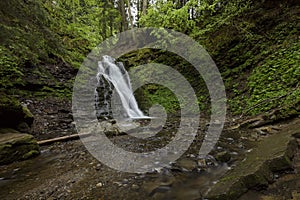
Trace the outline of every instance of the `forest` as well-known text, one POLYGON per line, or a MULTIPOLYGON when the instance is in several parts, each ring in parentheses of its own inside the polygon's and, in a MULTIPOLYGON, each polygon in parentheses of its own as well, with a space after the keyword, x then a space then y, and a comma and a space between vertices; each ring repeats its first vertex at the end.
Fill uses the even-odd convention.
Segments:
MULTIPOLYGON (((300 102, 300 3, 296 0, 259 0, 70 0, 1 0, 0 6, 0 171, 1 199, 230 199, 300 199, 300 134, 299 130, 300 102), (126 80, 131 90, 129 77, 134 75, 144 82, 148 82, 135 90, 134 95, 143 119, 132 118, 128 126, 149 126, 151 131, 160 129, 157 134, 146 139, 126 132, 110 112, 114 105, 112 101, 107 112, 96 110, 98 131, 104 132, 113 144, 128 151, 137 153, 154 151, 170 144, 182 126, 192 127, 184 129, 185 134, 192 134, 195 127, 196 133, 189 146, 180 158, 144 174, 135 174, 128 170, 115 170, 92 153, 84 139, 96 133, 95 128, 88 129, 84 127, 94 118, 85 118, 86 125, 80 126, 82 112, 88 112, 87 93, 94 98, 94 90, 98 94, 97 101, 104 101, 107 106, 106 97, 113 98, 111 87, 119 88, 104 74, 106 64, 102 58, 94 55, 98 47, 108 41, 111 46, 118 45, 114 52, 125 52, 111 61, 111 65, 121 66, 117 62, 123 62, 122 74, 130 72, 126 80), (205 51, 215 67, 224 87, 226 96, 226 120, 213 120, 213 113, 224 113, 214 107, 213 93, 206 79, 187 58, 162 48, 138 48, 149 41, 157 41, 159 47, 180 44, 185 54, 189 50, 185 37, 189 38, 205 51), (220 127, 220 136, 206 156, 197 155, 208 132, 216 127, 220 127), (77 100, 76 88, 88 83, 81 82, 78 77, 86 77, 86 71, 99 79, 97 88, 79 92, 85 98, 77 100), (158 83, 151 83, 148 78, 156 72, 166 81, 173 78, 173 70, 184 78, 184 82, 171 83, 169 88, 158 83), (92 68, 84 66, 91 62, 103 64, 103 73, 89 72, 92 68), (159 105, 158 109, 164 111, 163 119, 151 118, 153 105, 159 105), (182 106, 186 99, 190 100, 188 106, 197 119, 185 116, 182 106), (195 99, 187 91, 182 85, 186 81, 193 90, 195 99), (161 30, 150 32, 147 38, 138 37, 142 30, 161 30), (186 92, 180 98, 171 88, 186 92), (79 113, 76 103, 85 105, 79 113), (192 99, 198 109, 191 109, 192 99), (130 37, 123 37, 122 33, 131 33, 130 37)), ((192 49, 190 55, 192 60, 198 51, 192 49)), ((132 107, 132 100, 127 104, 132 107)), ((91 109, 95 109, 94 101, 91 109)))

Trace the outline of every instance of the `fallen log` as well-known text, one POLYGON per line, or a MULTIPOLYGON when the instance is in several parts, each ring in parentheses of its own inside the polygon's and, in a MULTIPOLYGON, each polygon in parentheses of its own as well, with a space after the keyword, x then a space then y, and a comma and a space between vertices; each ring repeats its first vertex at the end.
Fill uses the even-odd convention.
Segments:
POLYGON ((81 134, 75 134, 64 136, 54 138, 50 139, 42 140, 37 142, 40 146, 52 144, 52 143, 66 141, 79 139, 81 137, 85 137, 91 135, 91 133, 85 133, 81 134))

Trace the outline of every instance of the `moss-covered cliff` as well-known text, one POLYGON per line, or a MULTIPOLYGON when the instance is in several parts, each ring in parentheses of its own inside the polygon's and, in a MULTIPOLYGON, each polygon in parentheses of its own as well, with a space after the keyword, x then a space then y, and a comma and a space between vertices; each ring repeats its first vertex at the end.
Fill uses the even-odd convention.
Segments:
MULTIPOLYGON (((202 15, 195 19, 193 23, 189 23, 189 28, 186 32, 206 48, 219 68, 225 84, 228 101, 229 110, 232 115, 240 115, 244 116, 268 113, 269 117, 275 120, 284 119, 299 115, 300 107, 300 89, 299 85, 300 75, 299 66, 300 62, 299 45, 300 26, 299 21, 300 8, 298 1, 250 1, 236 0, 232 1, 222 2, 216 10, 204 10, 202 15)), ((124 57, 130 65, 135 66, 147 60, 154 62, 160 62, 173 67, 185 76, 196 91, 201 107, 206 109, 209 102, 209 97, 201 79, 188 63, 172 54, 153 51, 140 51, 124 57)), ((148 26, 163 26, 181 31, 187 24, 183 23, 181 18, 188 17, 187 13, 183 14, 171 6, 161 5, 143 18, 142 22, 148 26), (175 19, 169 16, 178 13, 179 17, 175 19), (160 9, 162 10, 160 16, 155 15, 160 9)), ((164 89, 151 86, 145 93, 153 103, 164 102, 165 98, 162 94, 167 93, 164 89)), ((174 100, 170 99, 166 103, 168 110, 174 110, 173 104, 174 100)))
POLYGON ((299 86, 300 74, 299 67, 300 61, 299 46, 300 48, 299 37, 300 29, 299 16, 300 10, 298 1, 280 1, 272 2, 270 1, 254 2, 249 1, 234 12, 229 10, 222 14, 211 17, 208 24, 204 25, 205 28, 209 27, 207 37, 204 41, 206 47, 210 51, 222 74, 226 86, 229 99, 230 110, 236 114, 257 114, 276 109, 285 110, 286 114, 282 113, 281 117, 295 116, 299 114, 299 94, 300 90, 299 86))
MULTIPOLYGON (((155 12, 149 8, 148 15, 144 15, 140 20, 140 25, 147 26, 163 26, 180 30, 194 38, 207 49, 216 63, 222 75, 227 91, 229 110, 233 114, 253 115, 272 111, 277 114, 272 118, 280 119, 299 115, 299 48, 299 2, 290 0, 273 2, 269 1, 251 1, 236 0, 223 2, 213 9, 209 6, 201 11, 201 15, 183 24, 183 18, 187 16, 184 9, 174 8, 169 3, 161 7, 167 13, 170 6, 171 17, 166 17, 162 24, 154 20, 155 12)), ((0 26, 1 30, 0 57, 0 88, 2 96, 8 95, 14 99, 56 97, 70 99, 73 80, 83 58, 93 47, 107 37, 119 31, 120 16, 115 8, 110 4, 95 7, 96 1, 74 5, 67 1, 53 2, 49 1, 24 0, 20 1, 13 0, 0 2, 0 26), (107 11, 101 17, 96 14, 103 9, 107 11)), ((200 108, 207 108, 210 102, 208 93, 200 75, 185 61, 174 54, 150 50, 143 50, 124 55, 120 60, 124 61, 128 68, 149 62, 163 63, 173 67, 185 76, 195 90, 198 97, 200 108)), ((147 108, 151 103, 161 103, 168 110, 175 113, 178 109, 178 103, 174 95, 168 90, 157 85, 149 85, 138 91, 137 96, 144 103, 143 107, 147 108)), ((163 11, 157 20, 164 16, 163 11)))

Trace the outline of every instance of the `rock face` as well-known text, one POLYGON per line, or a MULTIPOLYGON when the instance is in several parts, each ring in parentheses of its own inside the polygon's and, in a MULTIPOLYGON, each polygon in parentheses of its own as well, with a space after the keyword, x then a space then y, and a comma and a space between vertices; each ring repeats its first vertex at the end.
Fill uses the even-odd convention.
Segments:
POLYGON ((96 108, 97 116, 100 120, 107 119, 111 119, 112 117, 111 107, 110 102, 112 95, 112 93, 113 85, 106 80, 102 75, 99 76, 99 81, 98 86, 96 90, 97 91, 95 95, 96 95, 96 108))
POLYGON ((261 141, 259 143, 255 149, 246 155, 245 159, 231 170, 217 183, 212 188, 206 198, 216 200, 222 199, 223 200, 236 199, 246 192, 250 189, 259 189, 268 187, 268 184, 273 181, 274 172, 285 170, 292 168, 292 160, 297 148, 297 142, 292 135, 298 131, 300 127, 299 123, 295 123, 287 129, 287 127, 278 133, 265 138, 261 141))
POLYGON ((34 139, 32 135, 20 133, 12 129, 0 129, 0 165, 4 164, 8 164, 15 161, 24 160, 30 158, 39 154, 39 147, 35 139, 34 139))

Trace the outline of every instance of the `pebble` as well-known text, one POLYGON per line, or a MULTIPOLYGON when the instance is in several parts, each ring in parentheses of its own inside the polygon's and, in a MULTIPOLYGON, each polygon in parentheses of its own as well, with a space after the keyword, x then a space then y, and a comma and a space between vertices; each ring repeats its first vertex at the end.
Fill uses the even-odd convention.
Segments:
POLYGON ((245 151, 247 152, 245 153, 249 153, 254 149, 249 149, 245 151))
POLYGON ((113 182, 113 183, 119 186, 120 186, 124 185, 120 182, 117 181, 113 182))
POLYGON ((207 167, 207 164, 205 159, 199 159, 197 162, 198 166, 201 167, 207 167))
POLYGON ((126 184, 127 183, 130 181, 127 179, 123 179, 122 183, 126 184))
POLYGON ((16 174, 19 170, 20 172, 20 168, 16 168, 14 169, 13 170, 13 174, 16 174))
POLYGON ((218 146, 217 145, 217 150, 222 150, 223 148, 224 147, 218 146))
POLYGON ((20 168, 17 168, 13 169, 14 172, 16 172, 20 170, 20 168))
POLYGON ((132 189, 139 189, 139 186, 135 184, 133 184, 132 187, 132 189))
POLYGON ((279 177, 278 173, 277 175, 276 173, 274 176, 275 179, 278 179, 279 177))
POLYGON ((101 169, 101 164, 97 164, 95 169, 98 171, 101 169))
POLYGON ((103 185, 104 184, 100 182, 96 184, 96 187, 102 187, 103 185))

